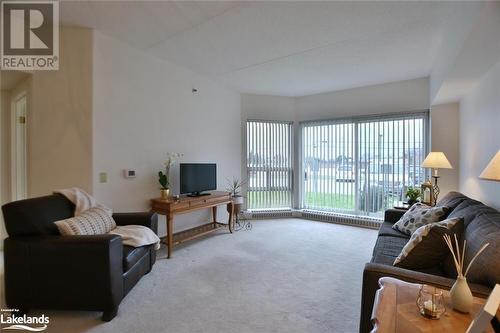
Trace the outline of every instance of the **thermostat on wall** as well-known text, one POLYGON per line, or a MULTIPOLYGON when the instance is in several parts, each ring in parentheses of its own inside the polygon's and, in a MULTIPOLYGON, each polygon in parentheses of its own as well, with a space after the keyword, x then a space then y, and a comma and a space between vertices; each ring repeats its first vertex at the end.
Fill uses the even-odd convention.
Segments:
POLYGON ((136 176, 136 171, 134 170, 127 169, 123 170, 124 172, 124 177, 127 178, 135 178, 136 176))

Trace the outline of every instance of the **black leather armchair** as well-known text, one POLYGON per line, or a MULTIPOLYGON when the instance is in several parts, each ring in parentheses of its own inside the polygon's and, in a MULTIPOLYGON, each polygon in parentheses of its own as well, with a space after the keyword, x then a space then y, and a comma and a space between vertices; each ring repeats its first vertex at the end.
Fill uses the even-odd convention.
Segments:
MULTIPOLYGON (((75 236, 61 236, 53 222, 73 216, 74 205, 61 194, 47 196, 8 203, 2 207, 7 231, 9 235, 4 244, 6 301, 9 307, 19 309, 24 313, 34 308, 70 310, 103 311, 103 320, 108 321, 116 316, 120 302, 144 274, 149 273, 156 259, 156 252, 152 245, 136 248, 122 245, 122 237, 115 235, 75 236)), ((121 213, 112 215, 118 225, 128 225, 133 224, 147 226, 157 233, 157 215, 153 213, 121 213)))

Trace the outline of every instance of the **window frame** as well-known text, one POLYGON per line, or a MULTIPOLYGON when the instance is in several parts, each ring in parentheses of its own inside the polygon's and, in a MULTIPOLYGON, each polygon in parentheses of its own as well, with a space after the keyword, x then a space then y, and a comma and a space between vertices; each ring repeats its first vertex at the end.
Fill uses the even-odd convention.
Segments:
MULTIPOLYGON (((292 209, 294 206, 294 197, 295 191, 294 174, 295 152, 294 147, 295 143, 294 122, 292 121, 271 120, 253 119, 246 119, 244 129, 244 157, 246 176, 246 194, 247 192, 246 201, 246 206, 248 210, 257 210, 280 209, 292 209), (288 167, 274 166, 272 168, 272 172, 286 172, 288 175, 288 182, 289 186, 287 187, 285 192, 289 192, 289 205, 286 207, 273 207, 251 208, 249 204, 249 192, 253 192, 250 189, 250 171, 263 171, 269 174, 269 169, 265 167, 250 167, 249 165, 248 124, 250 123, 275 124, 280 124, 288 126, 289 134, 288 141, 289 149, 288 153, 290 157, 288 162, 289 166, 288 167)), ((269 182, 270 176, 266 174, 266 181, 269 182)))
MULTIPOLYGON (((380 114, 366 115, 350 117, 343 117, 315 120, 307 120, 299 122, 298 131, 298 146, 299 148, 297 156, 298 163, 297 164, 299 176, 295 188, 299 190, 298 197, 298 203, 297 208, 302 209, 308 209, 334 213, 349 214, 353 214, 357 216, 364 216, 359 209, 359 168, 355 168, 355 208, 353 213, 339 210, 324 210, 316 208, 307 208, 305 205, 305 191, 304 186, 305 182, 304 157, 304 129, 309 126, 319 125, 344 124, 354 124, 354 133, 355 165, 359 165, 359 140, 358 136, 359 124, 374 121, 388 121, 403 120, 419 118, 423 119, 424 159, 430 149, 430 114, 428 109, 423 110, 400 112, 380 114)), ((429 171, 424 168, 424 179, 428 179, 429 171)))

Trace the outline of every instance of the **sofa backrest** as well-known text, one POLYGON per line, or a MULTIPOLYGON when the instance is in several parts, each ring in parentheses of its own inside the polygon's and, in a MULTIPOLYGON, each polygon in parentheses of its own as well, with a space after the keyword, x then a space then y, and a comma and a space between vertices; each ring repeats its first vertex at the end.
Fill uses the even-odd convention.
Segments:
POLYGON ((46 196, 11 202, 2 206, 3 215, 7 232, 10 237, 16 236, 39 235, 59 235, 58 230, 54 222, 59 220, 68 218, 74 216, 74 204, 60 194, 55 194, 46 196))
POLYGON ((461 193, 452 191, 447 194, 442 198, 439 201, 436 206, 440 207, 445 206, 450 208, 448 212, 449 213, 450 213, 461 203, 465 200, 469 198, 461 193))
MULTIPOLYGON (((495 283, 500 283, 500 212, 478 201, 457 192, 453 192, 443 198, 439 204, 443 206, 448 206, 452 209, 447 218, 462 217, 464 220, 464 230, 460 240, 460 246, 466 239, 467 245, 465 256, 465 266, 467 266, 477 252, 485 243, 489 243, 488 248, 476 259, 468 273, 467 278, 469 282, 479 283, 494 287, 495 283)), ((456 278, 456 272, 450 255, 447 259, 443 268, 448 277, 456 278)))

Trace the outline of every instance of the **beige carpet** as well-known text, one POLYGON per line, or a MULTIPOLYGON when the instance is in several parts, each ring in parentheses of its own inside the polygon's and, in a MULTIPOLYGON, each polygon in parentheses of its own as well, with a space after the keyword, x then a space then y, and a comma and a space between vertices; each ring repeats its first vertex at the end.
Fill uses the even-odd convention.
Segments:
POLYGON ((231 235, 223 231, 176 248, 172 260, 161 259, 165 254, 164 249, 160 250, 160 257, 150 274, 146 275, 121 303, 118 316, 110 323, 100 322, 100 313, 51 311, 36 311, 50 316, 49 332, 218 332, 357 332, 358 328, 362 273, 365 262, 369 261, 376 237, 375 230, 296 219, 273 220, 255 221, 252 231, 241 231, 231 235))

